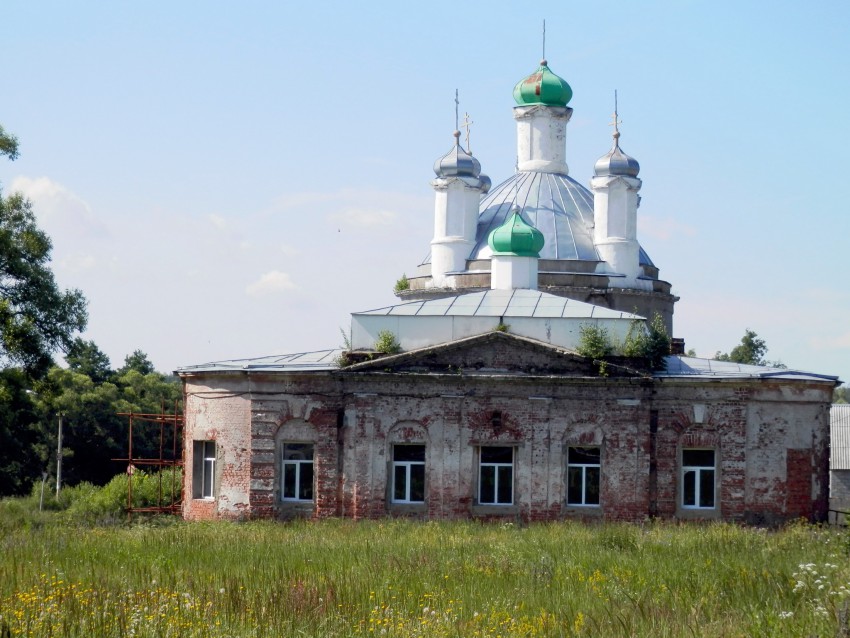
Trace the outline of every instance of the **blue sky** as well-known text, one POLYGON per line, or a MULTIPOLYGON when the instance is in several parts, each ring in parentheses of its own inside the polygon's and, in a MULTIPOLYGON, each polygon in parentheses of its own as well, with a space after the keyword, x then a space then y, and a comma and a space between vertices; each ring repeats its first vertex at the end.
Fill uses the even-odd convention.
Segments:
POLYGON ((21 159, 0 164, 3 190, 22 190, 32 199, 41 224, 54 240, 54 269, 61 286, 82 288, 90 302, 89 337, 120 366, 125 355, 140 347, 163 370, 214 360, 338 347, 349 313, 392 304, 392 285, 402 273, 411 274, 428 249, 433 227, 432 163, 452 146, 455 88, 472 119, 471 149, 496 184, 512 174, 515 158, 512 88, 541 59, 541 20, 547 20, 546 56, 553 71, 567 79, 574 91, 566 152, 572 176, 587 185, 595 162, 609 147, 613 91, 618 90, 623 149, 641 162, 642 194, 638 238, 679 297, 673 331, 702 357, 733 348, 748 327, 767 341, 769 358, 797 368, 850 378, 850 290, 848 283, 847 106, 850 95, 850 3, 663 2, 407 3, 32 2, 3 6, 1 124, 20 138, 21 159))

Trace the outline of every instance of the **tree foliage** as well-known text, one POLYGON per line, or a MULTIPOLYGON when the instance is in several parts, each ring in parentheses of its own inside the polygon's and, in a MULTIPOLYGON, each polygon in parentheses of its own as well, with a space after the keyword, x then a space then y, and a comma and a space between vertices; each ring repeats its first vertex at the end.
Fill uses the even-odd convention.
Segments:
MULTIPOLYGON (((70 485, 85 481, 101 486, 125 468, 111 459, 126 457, 128 442, 128 419, 118 413, 172 413, 181 392, 179 381, 154 371, 144 374, 134 368, 122 373, 109 368, 108 360, 92 341, 77 340, 68 369, 53 365, 42 379, 34 381, 20 370, 12 368, 0 372, 0 495, 23 494, 45 471, 55 478, 58 414, 63 415, 63 483, 70 485)), ((159 429, 153 425, 134 429, 134 457, 157 458, 159 453, 159 429)), ((142 351, 136 351, 134 360, 150 361, 142 351)))
POLYGON ((765 355, 767 351, 767 346, 764 340, 759 338, 756 332, 746 329, 740 343, 732 349, 730 353, 716 353, 714 359, 721 361, 727 361, 752 365, 766 365, 765 355))
POLYGON ((86 375, 96 383, 102 383, 108 380, 114 373, 111 368, 111 364, 107 355, 101 351, 93 341, 86 341, 78 337, 72 344, 65 356, 65 360, 70 370, 86 375))
MULTIPOLYGON (((57 285, 49 265, 52 246, 51 240, 38 226, 29 201, 17 193, 5 196, 0 189, 0 363, 3 367, 20 366, 29 373, 37 376, 44 374, 52 363, 53 352, 70 349, 75 334, 84 329, 87 321, 86 302, 80 290, 61 291, 57 285)), ((13 159, 17 156, 17 140, 0 127, 0 154, 13 159)))
POLYGON ((642 320, 634 320, 631 325, 627 336, 622 347, 623 356, 643 358, 648 361, 650 369, 654 371, 662 371, 666 369, 666 358, 670 353, 671 340, 668 334, 661 315, 656 312, 649 323, 642 320))
POLYGON ((833 396, 833 403, 837 403, 844 404, 850 403, 850 385, 843 385, 835 388, 833 396))
POLYGON ((155 367, 146 354, 140 350, 136 350, 131 354, 126 356, 124 365, 118 370, 118 374, 122 375, 133 370, 145 375, 155 372, 155 367))
POLYGON ((6 132, 4 128, 0 124, 0 156, 5 156, 11 160, 17 159, 18 155, 18 142, 17 137, 6 132))

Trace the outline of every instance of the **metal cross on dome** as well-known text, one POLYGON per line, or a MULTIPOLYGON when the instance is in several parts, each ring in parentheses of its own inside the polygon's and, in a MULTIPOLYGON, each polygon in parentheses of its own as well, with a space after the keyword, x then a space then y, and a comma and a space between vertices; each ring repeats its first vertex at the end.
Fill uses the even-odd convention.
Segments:
POLYGON ((614 112, 612 117, 612 121, 609 125, 614 126, 614 137, 617 138, 621 135, 620 134, 618 129, 618 125, 623 121, 618 119, 617 91, 615 89, 615 107, 614 112))
POLYGON ((469 114, 465 111, 464 117, 464 121, 460 126, 465 129, 465 134, 466 150, 471 156, 472 154, 470 142, 470 127, 474 122, 470 118, 469 114))

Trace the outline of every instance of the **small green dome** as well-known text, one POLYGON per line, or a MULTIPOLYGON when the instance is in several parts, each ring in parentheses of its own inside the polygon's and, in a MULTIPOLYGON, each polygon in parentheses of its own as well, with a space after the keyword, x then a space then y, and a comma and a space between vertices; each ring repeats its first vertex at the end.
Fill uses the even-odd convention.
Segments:
POLYGON ((564 107, 568 104, 572 97, 572 89, 566 81, 555 74, 548 67, 545 59, 540 62, 540 67, 533 73, 519 82, 514 88, 513 96, 517 104, 521 106, 539 104, 564 107))
POLYGON ((488 243, 494 255, 512 255, 526 257, 539 257, 539 252, 543 248, 545 241, 543 234, 533 226, 525 222, 517 209, 511 215, 504 224, 493 230, 488 237, 488 243))

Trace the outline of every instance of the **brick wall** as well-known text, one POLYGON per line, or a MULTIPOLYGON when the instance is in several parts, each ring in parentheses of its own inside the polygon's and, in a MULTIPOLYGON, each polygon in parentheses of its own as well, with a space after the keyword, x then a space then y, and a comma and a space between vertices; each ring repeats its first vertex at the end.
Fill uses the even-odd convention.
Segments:
MULTIPOLYGON (((754 382, 655 381, 641 378, 616 378, 482 374, 425 374, 374 371, 358 373, 275 374, 187 379, 186 443, 203 436, 218 443, 221 457, 216 500, 184 502, 186 518, 238 517, 341 516, 366 519, 390 515, 429 518, 481 517, 515 520, 552 520, 567 517, 637 521, 656 514, 663 517, 712 517, 769 524, 799 516, 820 519, 825 513, 827 475, 822 466, 827 449, 829 389, 806 383, 754 382), (315 504, 287 504, 280 501, 280 449, 284 440, 311 441, 315 446, 315 504), (426 445, 426 504, 394 506, 389 498, 392 445, 399 443, 418 443, 426 445), (566 506, 566 450, 571 446, 600 446, 602 453, 601 508, 566 506), (514 503, 509 506, 477 505, 478 455, 481 446, 514 446, 514 503), (710 511, 682 509, 680 465, 682 448, 715 449, 717 507, 710 511)), ((191 462, 187 462, 187 486, 191 486, 191 462)))

